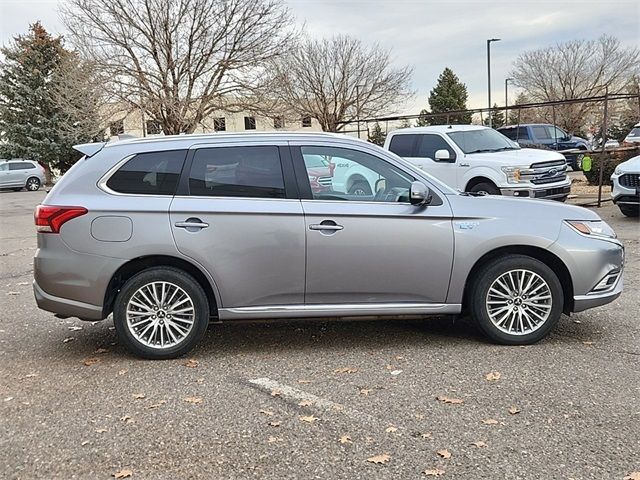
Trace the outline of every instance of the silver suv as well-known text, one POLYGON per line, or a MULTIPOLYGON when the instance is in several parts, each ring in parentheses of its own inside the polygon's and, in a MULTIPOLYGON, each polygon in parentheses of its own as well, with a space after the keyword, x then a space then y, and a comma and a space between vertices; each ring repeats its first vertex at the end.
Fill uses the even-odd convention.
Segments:
POLYGON ((65 316, 98 321, 112 313, 119 338, 129 350, 145 358, 172 358, 189 351, 204 334, 210 320, 229 321, 241 319, 469 314, 492 340, 504 344, 530 344, 543 338, 557 323, 562 313, 576 312, 611 302, 622 292, 623 247, 609 226, 591 211, 554 202, 458 193, 390 152, 369 143, 338 135, 285 133, 194 135, 141 139, 77 146, 86 155, 65 174, 35 212, 39 246, 34 261, 34 292, 40 308, 65 316), (341 187, 313 188, 309 179, 320 155, 328 165, 358 164, 375 180, 371 194, 353 194, 341 187))
POLYGON ((30 191, 37 191, 41 185, 45 183, 45 171, 43 167, 35 161, 18 159, 12 160, 0 160, 0 189, 12 189, 18 192, 24 188, 30 191))

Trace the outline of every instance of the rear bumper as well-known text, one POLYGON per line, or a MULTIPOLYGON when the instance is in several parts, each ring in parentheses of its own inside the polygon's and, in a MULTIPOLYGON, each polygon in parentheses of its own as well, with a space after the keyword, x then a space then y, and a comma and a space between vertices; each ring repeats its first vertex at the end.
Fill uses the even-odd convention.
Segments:
POLYGON ((62 316, 77 317, 84 320, 103 320, 103 307, 68 299, 54 296, 47 293, 34 281, 33 283, 34 295, 39 308, 62 316))

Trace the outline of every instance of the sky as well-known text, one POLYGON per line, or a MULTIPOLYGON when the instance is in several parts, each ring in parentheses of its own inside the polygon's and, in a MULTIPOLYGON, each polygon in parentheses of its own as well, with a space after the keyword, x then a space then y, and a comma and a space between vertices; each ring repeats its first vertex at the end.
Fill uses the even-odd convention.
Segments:
MULTIPOLYGON (((468 108, 477 108, 487 106, 487 75, 486 38, 501 38, 500 42, 493 43, 491 49, 492 103, 504 104, 504 84, 514 61, 520 53, 575 39, 594 39, 603 34, 615 35, 627 46, 640 46, 640 0, 537 0, 533 1, 503 0, 285 0, 298 22, 305 25, 307 33, 316 37, 326 37, 339 33, 352 35, 369 44, 377 43, 390 50, 395 64, 412 66, 414 70, 412 86, 417 95, 406 104, 399 107, 397 113, 414 114, 428 106, 427 97, 445 66, 451 68, 467 86, 469 93, 468 108)), ((64 34, 65 30, 58 13, 59 4, 65 0, 0 0, 0 42, 4 44, 17 34, 24 33, 30 24, 39 19, 51 33, 64 34)), ((512 88, 510 100, 516 95, 512 88)))

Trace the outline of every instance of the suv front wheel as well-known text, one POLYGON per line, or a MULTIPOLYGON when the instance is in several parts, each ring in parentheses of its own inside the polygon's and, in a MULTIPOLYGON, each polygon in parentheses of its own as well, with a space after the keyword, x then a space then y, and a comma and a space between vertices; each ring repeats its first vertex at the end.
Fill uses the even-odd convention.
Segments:
POLYGON ((205 334, 209 319, 209 309, 207 297, 201 286, 192 277, 181 270, 170 267, 154 267, 139 273, 127 281, 117 296, 114 307, 114 325, 120 339, 128 350, 140 357, 151 359, 166 359, 178 357, 190 351, 205 334))
POLYGON ((557 325, 563 310, 563 291, 560 281, 551 268, 541 261, 528 256, 510 254, 492 261, 484 267, 472 286, 469 305, 472 316, 486 335, 495 342, 508 345, 523 345, 535 343, 545 337, 557 325))

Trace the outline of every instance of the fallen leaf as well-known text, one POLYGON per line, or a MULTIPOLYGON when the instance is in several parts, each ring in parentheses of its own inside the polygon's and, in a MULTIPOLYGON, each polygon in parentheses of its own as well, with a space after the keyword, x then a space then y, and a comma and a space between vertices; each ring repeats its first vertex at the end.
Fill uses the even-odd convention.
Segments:
POLYGON ((280 421, 273 421, 268 423, 270 424, 269 425, 273 427, 278 427, 282 424, 281 423, 280 421))
POLYGON ((108 431, 108 430, 104 428, 99 428, 101 429, 96 429, 96 433, 104 433, 108 431))
POLYGON ((385 464, 389 462, 391 458, 391 456, 387 454, 379 454, 381 455, 377 455, 367 458, 367 461, 371 463, 380 464, 385 464))
POLYGON ((200 378, 196 380, 196 383, 200 385, 203 384, 205 379, 204 378, 200 378))
POLYGON ((88 358, 83 361, 84 365, 86 366, 90 366, 98 363, 101 362, 101 359, 93 357, 92 358, 88 358))
POLYGON ((199 397, 185 397, 183 400, 188 403, 194 404, 198 404, 202 403, 202 399, 199 397))
POLYGON ((121 369, 118 373, 118 375, 124 375, 128 373, 128 369, 121 369))
POLYGON ((582 343, 585 345, 590 346, 594 345, 595 342, 591 341, 583 341, 582 343))
POLYGON ((495 425, 499 423, 497 420, 493 419, 486 419, 482 420, 482 423, 486 425, 495 425))
POLYGON ((398 428, 394 426, 390 426, 385 429, 385 432, 389 433, 393 433, 398 431, 398 428))
POLYGON ((521 412, 521 410, 515 406, 511 406, 508 410, 511 415, 515 415, 521 412))
POLYGON ((573 320, 573 323, 578 324, 580 324, 583 323, 579 320, 573 320))
POLYGON ((463 404, 464 402, 462 399, 452 398, 445 396, 438 396, 437 399, 438 400, 444 403, 453 404, 463 404))
POLYGON ((30 373, 25 376, 25 378, 33 378, 38 376, 38 374, 36 373, 30 373))
POLYGON ((339 442, 342 444, 353 443, 351 437, 348 435, 343 435, 339 438, 339 442))
POLYGON ((422 433, 421 432, 420 437, 427 439, 425 438, 432 438, 432 436, 431 432, 424 432, 426 433, 422 433))
POLYGON ((398 375, 403 372, 402 371, 402 370, 394 370, 390 372, 390 374, 396 376, 394 375, 398 375))
POLYGON ((166 400, 160 400, 160 401, 154 404, 147 406, 146 409, 153 409, 158 408, 166 403, 166 400))
POLYGON ((261 408, 260 413, 270 416, 271 416, 275 413, 272 411, 262 409, 261 408))
POLYGON ((497 372, 491 372, 485 375, 486 380, 489 381, 498 381, 501 377, 501 373, 496 371, 497 372))
POLYGON ((197 360, 193 359, 188 359, 183 365, 189 368, 194 368, 198 367, 199 363, 197 360))
POLYGON ((635 471, 637 472, 632 472, 623 479, 625 480, 640 480, 640 471, 635 471))
POLYGON ((479 448, 485 448, 489 446, 484 442, 482 441, 477 441, 470 444, 473 445, 479 448))
POLYGON ((318 418, 311 415, 309 416, 299 416, 299 419, 304 422, 309 423, 314 423, 318 418))
POLYGON ((447 459, 448 459, 453 455, 446 449, 441 449, 443 450, 438 450, 436 453, 441 457, 447 459))
POLYGON ((127 469, 123 469, 111 475, 117 479, 127 478, 132 476, 133 472, 131 470, 127 469))
POLYGON ((344 406, 343 405, 335 404, 331 406, 334 411, 342 411, 344 410, 344 406))
POLYGON ((134 419, 131 417, 127 415, 126 415, 122 417, 121 416, 120 420, 125 423, 134 423, 134 419))
POLYGON ((444 470, 437 468, 433 468, 435 469, 428 469, 423 472, 426 476, 432 476, 437 477, 442 475, 446 472, 444 470))
POLYGON ((339 368, 334 370, 334 373, 356 373, 358 370, 356 368, 348 367, 342 367, 344 368, 339 368))
POLYGON ((273 436, 269 436, 268 439, 268 443, 273 443, 278 441, 279 440, 278 438, 273 436))
POLYGON ((371 437, 367 436, 366 438, 365 436, 365 442, 368 444, 372 444, 374 441, 375 440, 371 437))
POLYGON ((136 399, 142 399, 146 398, 146 395, 143 393, 137 393, 132 396, 136 399))
POLYGON ((30 283, 28 282, 19 282, 15 284, 18 286, 22 286, 27 285, 30 283))
POLYGON ((109 352, 109 350, 105 348, 99 348, 93 353, 98 354, 104 354, 109 352))
POLYGON ((71 331, 77 331, 82 330, 82 327, 80 326, 70 326, 67 328, 71 331))
POLYGON ((5 294, 7 295, 19 295, 20 292, 12 291, 10 291, 5 294))
POLYGON ((298 405, 304 407, 313 405, 314 402, 313 401, 304 399, 298 403, 298 405))
POLYGON ((308 384, 313 382, 311 380, 301 379, 297 381, 298 383, 303 384, 308 384))
POLYGON ((13 400, 14 397, 12 396, 8 396, 10 397, 5 397, 4 400, 4 402, 7 402, 13 400))
POLYGON ((414 414, 415 418, 420 419, 424 419, 424 414, 415 414, 415 416, 414 414))
POLYGON ((273 389, 271 392, 271 396, 281 396, 282 394, 282 392, 281 391, 277 389, 273 389))
POLYGON ((86 440, 82 442, 81 441, 81 446, 86 446, 86 445, 90 443, 88 442, 90 441, 86 440))
POLYGON ((67 338, 63 339, 63 343, 67 343, 75 340, 75 338, 73 337, 65 337, 67 338))
POLYGON ((372 390, 370 389, 360 389, 359 394, 364 396, 368 396, 369 394, 372 390))

